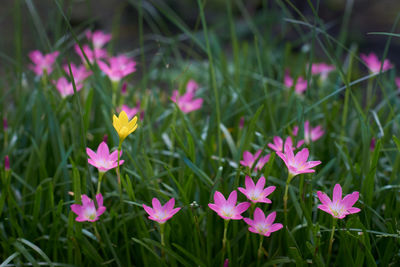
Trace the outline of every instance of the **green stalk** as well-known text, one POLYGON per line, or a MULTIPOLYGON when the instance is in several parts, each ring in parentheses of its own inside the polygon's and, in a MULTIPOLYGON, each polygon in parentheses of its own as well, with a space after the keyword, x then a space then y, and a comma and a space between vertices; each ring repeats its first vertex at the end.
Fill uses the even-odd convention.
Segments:
POLYGON ((97 190, 96 194, 99 194, 100 192, 102 179, 104 175, 104 172, 99 172, 98 184, 97 185, 97 190))
POLYGON ((161 251, 161 255, 164 262, 165 260, 165 253, 164 249, 165 245, 165 239, 164 232, 165 224, 163 223, 161 224, 160 222, 160 229, 161 243, 162 247, 161 251))
POLYGON ((225 258, 224 260, 226 250, 227 236, 227 232, 229 220, 224 220, 224 230, 222 246, 222 262, 224 262, 225 258))
POLYGON ((331 257, 332 247, 334 240, 334 235, 337 219, 335 218, 333 218, 333 224, 330 238, 328 251, 328 255, 327 266, 329 266, 330 259, 331 257))
POLYGON ((259 244, 258 253, 258 259, 259 263, 262 257, 262 253, 263 255, 262 251, 262 247, 264 235, 261 235, 259 244))
POLYGON ((293 176, 289 171, 287 180, 286 182, 285 191, 283 199, 284 205, 284 212, 286 218, 287 215, 287 208, 288 192, 288 188, 290 183, 294 176, 293 176))

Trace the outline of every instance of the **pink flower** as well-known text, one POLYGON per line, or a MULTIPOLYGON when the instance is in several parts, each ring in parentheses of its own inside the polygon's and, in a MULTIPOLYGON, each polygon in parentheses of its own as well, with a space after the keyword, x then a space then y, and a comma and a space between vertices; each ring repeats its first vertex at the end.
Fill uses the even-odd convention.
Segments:
POLYGON ((203 99, 201 98, 193 99, 195 93, 191 92, 186 92, 183 96, 179 96, 179 94, 178 90, 174 90, 172 95, 171 100, 176 103, 181 110, 182 112, 187 113, 194 111, 201 108, 203 103, 203 99))
POLYGON ((9 171, 10 169, 10 164, 9 157, 7 154, 4 159, 4 165, 5 171, 9 171))
POLYGON ((269 195, 274 191, 276 187, 274 186, 270 186, 264 189, 264 186, 266 181, 264 177, 259 178, 256 185, 254 183, 252 179, 248 176, 246 176, 245 181, 246 188, 239 187, 238 190, 245 195, 248 199, 254 203, 260 202, 265 203, 272 203, 272 201, 266 197, 269 195))
POLYGON ((124 55, 120 55, 116 57, 112 57, 108 60, 110 65, 108 65, 102 61, 98 61, 99 68, 109 77, 111 81, 115 82, 119 82, 121 79, 130 74, 136 71, 136 62, 129 58, 124 55))
MULTIPOLYGON (((86 148, 86 151, 89 157, 88 162, 89 163, 98 169, 99 172, 105 172, 118 166, 118 151, 116 150, 110 154, 109 149, 106 143, 102 142, 98 147, 97 152, 98 153, 96 153, 89 148, 86 148)), ((120 160, 119 163, 121 166, 124 162, 124 160, 120 160)), ((120 155, 121 158, 122 153, 122 149, 120 155)))
POLYGON ((143 205, 144 210, 151 216, 147 217, 152 220, 156 221, 161 224, 165 223, 168 220, 174 215, 181 209, 180 207, 176 208, 174 208, 175 203, 175 199, 171 198, 163 207, 160 202, 157 198, 153 198, 152 200, 152 204, 153 208, 149 207, 144 204, 143 205))
POLYGON ((84 194, 81 196, 82 200, 82 205, 76 204, 71 205, 71 210, 79 216, 75 219, 79 222, 88 221, 93 222, 98 220, 99 216, 100 216, 104 213, 106 209, 107 208, 103 206, 103 198, 102 194, 96 194, 97 210, 94 203, 87 195, 84 194))
MULTIPOLYGON (((275 151, 278 152, 283 152, 284 148, 284 144, 282 138, 278 136, 274 136, 273 141, 275 143, 268 143, 268 147, 269 147, 275 151)), ((291 137, 289 136, 288 136, 285 141, 285 146, 288 145, 294 149, 293 146, 293 142, 291 137)), ((300 140, 297 144, 297 146, 295 147, 299 148, 304 142, 304 140, 300 140)))
POLYGON ((195 81, 191 79, 192 80, 189 80, 186 86, 186 91, 189 92, 194 93, 198 90, 199 86, 196 81, 195 81))
POLYGON ((289 172, 293 177, 299 174, 304 173, 311 173, 315 172, 315 170, 310 168, 312 168, 322 163, 320 162, 322 161, 307 161, 309 154, 309 150, 306 148, 304 148, 295 155, 294 156, 293 150, 290 146, 286 145, 284 151, 286 153, 278 152, 277 151, 277 155, 283 160, 287 167, 289 172))
MULTIPOLYGON (((304 138, 306 143, 309 144, 312 140, 312 142, 317 140, 321 138, 324 134, 324 130, 323 130, 322 126, 319 125, 314 128, 310 127, 310 124, 308 120, 304 122, 304 138)), ((299 128, 298 126, 295 126, 293 130, 293 135, 296 136, 297 136, 299 128)))
POLYGON ((136 107, 131 108, 125 104, 118 108, 117 107, 117 112, 119 113, 124 110, 127 115, 129 120, 133 118, 136 114, 140 112, 140 101, 138 101, 136 107))
MULTIPOLYGON (((258 150, 254 155, 252 154, 248 151, 244 151, 243 156, 243 160, 241 161, 240 162, 241 165, 251 168, 259 157, 262 151, 263 150, 258 150)), ((261 170, 268 161, 270 157, 270 154, 260 158, 254 168, 257 171, 261 170)))
MULTIPOLYGON (((70 81, 69 83, 65 77, 60 77, 56 83, 55 81, 55 84, 56 88, 63 98, 67 96, 75 94, 74 93, 73 85, 70 81)), ((77 92, 81 90, 83 86, 82 84, 76 84, 76 90, 77 92)))
MULTIPOLYGON (((364 54, 360 54, 361 59, 365 62, 370 71, 370 72, 375 73, 380 72, 381 68, 381 60, 380 62, 378 58, 375 53, 371 53, 368 55, 364 54)), ((387 59, 385 59, 383 63, 382 70, 383 71, 385 71, 393 67, 393 64, 387 59)))
POLYGON ((317 75, 320 74, 322 79, 326 79, 329 73, 335 69, 335 66, 326 64, 327 63, 313 63, 311 67, 311 72, 313 75, 317 75))
MULTIPOLYGON (((73 63, 70 64, 72 75, 76 84, 81 83, 89 76, 92 74, 92 71, 85 69, 87 68, 83 65, 81 65, 78 67, 73 63)), ((69 77, 70 76, 70 72, 69 67, 66 63, 63 67, 63 68, 69 77)))
POLYGON ((235 190, 230 193, 228 200, 225 200, 223 194, 218 191, 215 192, 214 197, 214 202, 215 204, 210 203, 208 204, 209 208, 216 212, 217 214, 225 220, 231 220, 229 219, 238 220, 244 218, 240 215, 250 207, 251 203, 247 202, 245 202, 239 203, 236 207, 237 197, 237 191, 235 190))
POLYGON ((395 82, 399 90, 400 88, 400 77, 396 78, 395 77, 395 82))
POLYGON ((261 209, 257 207, 255 210, 254 215, 254 221, 249 218, 245 218, 243 219, 250 227, 247 229, 251 232, 269 237, 271 233, 279 230, 284 227, 283 226, 282 224, 278 223, 273 223, 275 220, 276 216, 276 212, 273 212, 266 217, 268 218, 265 218, 265 214, 264 213, 261 209))
POLYGON ((333 191, 333 197, 332 202, 326 194, 320 191, 317 192, 318 197, 322 204, 318 206, 318 208, 330 214, 334 217, 339 219, 343 219, 346 215, 360 212, 361 210, 358 208, 353 207, 359 197, 359 192, 356 191, 352 193, 347 195, 342 199, 342 189, 340 184, 336 184, 333 191))
POLYGON ((43 55, 40 51, 36 50, 29 52, 29 56, 31 60, 34 64, 29 66, 38 76, 42 76, 45 70, 46 70, 47 74, 50 74, 53 70, 53 64, 54 64, 57 57, 58 57, 59 53, 58 51, 52 52, 54 53, 45 54, 43 55))
POLYGON ((93 51, 89 46, 90 45, 84 44, 82 47, 84 54, 82 52, 80 47, 76 44, 74 47, 75 51, 80 57, 83 63, 85 64, 87 63, 86 59, 84 55, 85 54, 90 63, 93 64, 94 62, 108 57, 107 51, 103 49, 99 48, 95 48, 93 51))
POLYGON ((294 85, 294 89, 297 94, 301 95, 307 88, 307 82, 304 78, 299 76, 295 84, 293 79, 287 74, 285 74, 284 81, 285 86, 289 88, 292 88, 294 85))
POLYGON ((107 34, 103 32, 98 30, 93 32, 93 33, 89 30, 87 31, 86 32, 86 36, 89 41, 92 41, 93 45, 93 46, 95 49, 99 49, 101 48, 107 43, 111 40, 112 36, 111 34, 107 34))

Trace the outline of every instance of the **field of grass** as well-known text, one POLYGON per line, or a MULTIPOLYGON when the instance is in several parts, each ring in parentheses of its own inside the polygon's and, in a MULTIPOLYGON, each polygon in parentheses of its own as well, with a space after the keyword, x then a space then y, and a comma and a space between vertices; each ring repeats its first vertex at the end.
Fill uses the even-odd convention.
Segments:
MULTIPOLYGON (((318 6, 310 6, 314 13, 311 18, 304 15, 289 1, 263 2, 256 17, 248 13, 242 1, 226 1, 224 14, 214 24, 207 21, 208 2, 197 0, 197 24, 191 28, 163 1, 127 1, 138 13, 138 46, 126 51, 117 51, 119 20, 114 20, 111 43, 103 45, 111 56, 123 54, 136 61, 135 71, 114 83, 85 52, 83 62, 76 52, 89 43, 85 35, 87 29, 96 30, 90 22, 72 27, 69 21, 70 10, 66 1, 56 0, 50 8, 53 21, 42 21, 36 10, 34 1, 18 1, 14 5, 14 36, 0 38, 15 38, 15 50, 11 55, 0 51, 2 73, 0 80, 0 110, 4 123, 0 133, 1 159, 9 158, 10 166, 1 163, 0 208, 0 266, 228 266, 397 266, 400 262, 400 238, 398 221, 400 214, 400 102, 396 66, 379 65, 374 73, 362 58, 357 44, 348 42, 348 20, 354 10, 347 6, 338 36, 330 35, 324 22, 318 15, 318 6), (256 181, 263 176, 267 186, 277 187, 268 197, 273 203, 254 203, 241 215, 253 219, 257 207, 267 215, 276 212, 275 223, 282 223, 282 228, 265 236, 251 232, 245 220, 225 220, 209 207, 217 190, 226 198, 236 189, 238 202, 251 202, 237 188, 244 188, 246 175, 256 181), (296 175, 293 179, 279 153, 269 147, 275 136, 291 137, 294 143, 306 139, 301 148, 286 146, 284 150, 309 151, 309 160, 322 162, 313 168, 316 172, 296 175), (23 51, 22 8, 26 8, 34 30, 36 49, 45 54, 60 51, 51 71, 38 76, 30 67, 29 51, 23 51), (325 192, 331 199, 335 184, 340 184, 344 195, 360 192, 354 207, 361 210, 339 219, 318 208, 321 203, 318 191, 325 192), (99 187, 99 170, 88 162, 87 148, 95 151, 103 140, 112 151, 122 149, 123 164, 104 173, 99 187), (106 210, 94 221, 78 221, 70 205, 82 203, 82 194, 94 200, 97 192, 102 194, 106 210), (137 129, 122 141, 114 127, 121 104, 135 107, 139 101, 137 129), (162 225, 150 219, 142 204, 151 207, 153 198, 158 198, 163 205, 173 197, 180 210, 162 225), (183 96, 191 79, 198 84, 194 99, 203 99, 201 107, 187 112, 171 99, 175 89, 183 96), (71 77, 71 63, 84 65, 92 74, 84 81, 77 83, 71 77), (334 69, 325 76, 312 74, 312 62, 330 64, 334 69), (63 76, 71 81, 70 94, 62 98, 55 84, 63 76), (323 130, 323 136, 310 140, 304 133, 307 120, 313 128, 320 126, 323 130), (253 153, 263 151, 252 167, 242 165, 244 151, 253 153), (269 158, 265 166, 255 167, 267 153, 269 158), (301 81, 303 77, 304 91, 295 90, 301 81), (284 83, 289 74, 295 86, 284 83), (151 33, 143 33, 144 24, 150 29, 151 33), (178 33, 167 31, 171 24, 178 33)), ((383 54, 377 56, 383 62, 397 34, 399 14, 391 30, 370 35, 387 39, 383 54)))

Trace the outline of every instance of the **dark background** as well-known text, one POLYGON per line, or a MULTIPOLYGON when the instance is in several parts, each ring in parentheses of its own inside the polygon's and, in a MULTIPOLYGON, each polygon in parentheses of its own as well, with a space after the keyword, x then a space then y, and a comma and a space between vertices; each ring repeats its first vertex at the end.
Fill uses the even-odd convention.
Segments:
MULTIPOLYGON (((347 46, 356 42, 360 51, 366 53, 374 51, 381 57, 388 36, 368 35, 369 32, 390 32, 396 19, 400 12, 400 0, 321 0, 318 13, 322 20, 330 26, 328 32, 333 36, 338 37, 346 6, 353 3, 348 30, 347 46)), ((52 45, 67 31, 54 0, 1 0, 0 15, 0 60, 4 63, 1 58, 14 56, 16 52, 15 43, 15 33, 18 28, 18 21, 21 21, 22 35, 22 51, 25 56, 28 51, 35 49, 46 50, 40 42, 38 36, 37 26, 32 14, 36 12, 52 45), (56 33, 52 30, 55 25, 61 26, 66 31, 56 33), (21 19, 17 19, 18 10, 20 10, 21 19)), ((86 27, 96 28, 111 32, 113 25, 119 25, 115 46, 122 51, 136 49, 139 45, 138 12, 136 6, 141 0, 79 0, 74 1, 62 1, 62 8, 69 17, 72 25, 78 34, 86 27)), ((198 8, 196 0, 142 0, 147 13, 152 13, 156 19, 161 19, 165 21, 165 28, 161 32, 167 36, 182 33, 153 7, 153 3, 164 3, 171 7, 189 27, 194 28, 198 17, 198 8)), ((226 19, 226 0, 214 0, 206 2, 205 10, 208 23, 211 27, 226 19)), ((283 2, 295 18, 300 19, 288 5, 287 1, 241 0, 251 18, 261 16, 263 3, 275 10, 279 10, 279 4, 283 2)), ((400 65, 400 38, 394 38, 390 48, 388 56, 396 65, 400 65)), ((308 19, 313 20, 312 11, 306 0, 291 1, 308 19)), ((238 6, 238 0, 231 0, 235 21, 240 24, 243 19, 243 13, 238 6)), ((144 37, 154 34, 148 25, 144 24, 144 37)), ((287 37, 288 41, 296 37, 296 31, 290 31, 287 37)), ((250 30, 248 35, 244 34, 240 38, 251 38, 250 30)), ((27 63, 26 55, 22 62, 27 63)), ((317 1, 311 1, 316 5, 317 1)), ((400 32, 398 26, 396 32, 400 32)), ((282 13, 282 17, 286 16, 282 13)))

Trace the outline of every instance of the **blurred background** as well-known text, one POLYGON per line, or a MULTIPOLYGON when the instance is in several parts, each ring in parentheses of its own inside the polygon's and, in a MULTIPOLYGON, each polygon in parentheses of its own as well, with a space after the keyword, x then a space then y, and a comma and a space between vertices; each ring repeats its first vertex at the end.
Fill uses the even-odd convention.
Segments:
MULTIPOLYGON (((61 8, 77 34, 82 33, 86 28, 101 29, 113 33, 116 41, 113 47, 124 51, 130 51, 139 47, 140 25, 143 20, 143 45, 147 44, 156 48, 158 42, 164 37, 176 37, 183 33, 170 19, 164 16, 163 10, 171 9, 183 23, 193 30, 201 28, 198 18, 199 14, 197 0, 71 0, 67 1, 53 0, 2 0, 2 6, 0 10, 0 55, 3 60, 13 58, 20 43, 22 54, 26 55, 28 51, 35 49, 51 50, 48 46, 58 45, 65 37, 68 28, 60 13, 61 8), (22 28, 22 36, 16 36, 18 27, 22 28), (48 38, 48 45, 42 40, 48 38)), ((336 38, 340 38, 339 33, 347 18, 345 45, 349 46, 355 42, 360 51, 366 53, 374 51, 381 57, 387 40, 387 36, 367 34, 371 32, 391 32, 400 13, 400 0, 329 0, 313 1, 313 3, 321 20, 326 26, 327 32, 336 38)), ((262 31, 266 24, 273 25, 271 30, 280 36, 285 26, 284 40, 295 40, 299 38, 298 29, 288 19, 304 20, 301 15, 313 22, 313 12, 307 1, 301 0, 282 1, 252 0, 214 0, 205 2, 205 13, 209 26, 219 33, 219 37, 229 36, 229 32, 226 27, 227 1, 230 1, 239 40, 253 39, 252 30, 253 26, 262 31), (246 22, 246 18, 252 18, 255 25, 250 25, 246 22)), ((393 38, 387 57, 396 64, 400 66, 400 38, 393 38)), ((299 27, 304 33, 311 30, 306 27, 299 27)), ((28 60, 26 56, 22 60, 25 64, 28 60)), ((226 45, 228 49, 230 44, 227 39, 226 45)), ((400 33, 397 26, 394 31, 400 33)), ((146 50, 151 53, 152 49, 146 50)))

